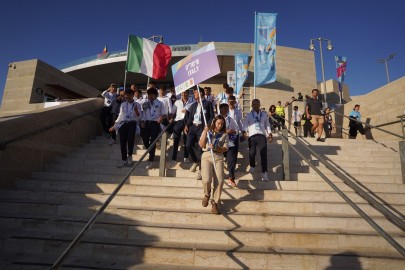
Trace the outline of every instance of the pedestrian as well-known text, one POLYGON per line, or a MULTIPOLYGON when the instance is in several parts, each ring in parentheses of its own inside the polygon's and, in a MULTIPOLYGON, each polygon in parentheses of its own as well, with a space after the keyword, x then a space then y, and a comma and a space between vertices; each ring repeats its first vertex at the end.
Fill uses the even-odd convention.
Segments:
POLYGON ((111 83, 108 89, 102 92, 101 96, 104 98, 104 102, 100 117, 103 129, 103 131, 106 137, 110 137, 109 130, 109 129, 113 123, 112 120, 112 116, 111 112, 112 108, 112 104, 116 96, 117 88, 116 84, 112 83, 111 83))
POLYGON ((232 186, 232 187, 236 187, 235 178, 235 171, 239 146, 239 133, 240 129, 238 124, 237 124, 236 120, 229 115, 229 105, 224 103, 220 105, 220 114, 225 118, 226 128, 226 132, 229 138, 228 141, 228 150, 223 154, 226 158, 227 167, 229 172, 228 184, 232 186))
MULTIPOLYGON (((125 101, 126 101, 125 95, 125 91, 121 90, 119 90, 119 94, 116 94, 116 96, 113 101, 111 107, 112 107, 111 111, 112 117, 112 123, 115 123, 117 119, 120 112, 121 103, 125 101)), ((110 140, 109 144, 111 147, 116 141, 116 134, 115 130, 114 130, 110 132, 111 138, 111 142, 110 140)))
POLYGON ((193 163, 190 169, 191 172, 196 172, 198 166, 200 169, 197 173, 197 179, 201 181, 201 152, 202 150, 198 143, 199 138, 200 138, 204 128, 206 125, 204 120, 203 113, 205 114, 205 118, 207 122, 207 126, 211 126, 210 125, 214 116, 214 112, 213 108, 212 103, 204 99, 204 88, 193 88, 193 92, 195 103, 192 104, 189 110, 189 114, 187 114, 185 130, 185 133, 187 133, 187 139, 186 146, 190 156, 193 163), (194 148, 196 142, 197 144, 197 153, 194 148))
POLYGON ((186 146, 187 144, 187 136, 184 132, 185 124, 185 117, 188 109, 191 105, 193 103, 189 101, 188 95, 188 91, 181 92, 181 99, 176 101, 173 106, 173 113, 174 111, 173 120, 174 121, 173 128, 173 146, 172 159, 171 166, 174 166, 176 163, 180 139, 183 138, 184 150, 184 157, 183 161, 188 163, 188 158, 189 154, 186 146))
POLYGON ((349 116, 350 120, 349 125, 349 131, 350 139, 356 139, 358 131, 361 134, 363 139, 367 139, 365 137, 365 130, 361 122, 357 122, 361 120, 360 105, 358 104, 357 103, 354 107, 352 112, 350 112, 349 116))
POLYGON ((306 112, 304 112, 301 119, 302 119, 301 124, 302 124, 304 133, 304 137, 307 137, 309 133, 310 138, 315 136, 311 133, 312 126, 311 119, 307 117, 307 116, 306 112))
POLYGON ((199 141, 199 146, 202 148, 203 152, 201 160, 202 182, 204 192, 204 196, 202 202, 202 207, 207 207, 211 194, 211 188, 213 192, 211 202, 212 206, 212 213, 216 214, 220 214, 220 197, 222 192, 224 181, 224 158, 223 153, 227 151, 228 141, 228 136, 226 132, 226 125, 224 117, 221 115, 217 115, 213 120, 210 127, 206 126, 204 128, 199 141), (210 140, 207 140, 209 136, 210 140))
POLYGON ((311 118, 312 125, 311 133, 314 134, 316 130, 317 136, 317 141, 322 142, 325 140, 321 138, 323 130, 324 117, 322 111, 323 106, 321 101, 318 97, 319 92, 318 89, 313 89, 312 92, 312 97, 308 99, 306 107, 307 118, 311 118))
POLYGON ((295 135, 297 136, 301 136, 301 123, 302 113, 298 110, 298 106, 294 106, 292 114, 290 121, 290 123, 292 119, 295 131, 295 135))
POLYGON ((267 113, 260 110, 260 101, 257 99, 253 99, 251 105, 252 103, 252 111, 247 114, 244 122, 242 135, 248 140, 249 152, 249 158, 250 166, 249 173, 253 173, 255 170, 255 163, 256 147, 258 148, 260 155, 261 159, 262 175, 262 181, 269 181, 267 170, 267 142, 272 143, 272 135, 267 113))
POLYGON ((132 157, 134 146, 136 126, 136 123, 141 115, 141 105, 134 101, 134 93, 131 89, 126 90, 124 95, 125 101, 121 103, 120 110, 119 114, 115 123, 110 129, 111 133, 113 131, 118 132, 120 139, 120 143, 122 163, 117 167, 121 168, 128 165, 132 165, 132 157))
MULTIPOLYGON (((157 99, 158 93, 157 88, 149 88, 147 91, 148 100, 143 103, 142 107, 141 130, 141 135, 145 148, 148 149, 158 136, 161 130, 160 125, 167 117, 167 112, 165 107, 163 103, 157 99)), ((147 165, 144 167, 147 169, 151 169, 153 166, 153 162, 155 157, 156 143, 150 151, 147 165)))
POLYGON ((278 121, 278 117, 276 113, 276 107, 275 105, 271 105, 269 108, 268 117, 269 115, 269 122, 272 129, 272 131, 276 129, 280 130, 280 126, 278 121))
POLYGON ((281 105, 281 101, 278 101, 278 106, 276 106, 276 112, 279 124, 279 129, 277 130, 280 130, 280 128, 285 128, 285 106, 283 106, 281 105))
POLYGON ((325 110, 324 121, 324 126, 325 136, 326 138, 330 138, 333 130, 335 129, 335 124, 333 120, 333 118, 331 114, 331 110, 330 108, 326 108, 325 110))

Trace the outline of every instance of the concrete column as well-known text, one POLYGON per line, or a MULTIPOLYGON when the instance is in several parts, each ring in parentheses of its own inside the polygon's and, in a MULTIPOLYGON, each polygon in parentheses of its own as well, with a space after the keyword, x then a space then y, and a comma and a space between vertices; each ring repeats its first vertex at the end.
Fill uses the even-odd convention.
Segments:
POLYGON ((399 144, 400 159, 401 165, 402 177, 402 181, 404 185, 405 183, 405 141, 400 141, 399 144))
POLYGON ((164 132, 161 138, 161 148, 160 152, 161 152, 160 156, 159 171, 159 175, 160 177, 164 177, 165 175, 166 156, 167 148, 167 132, 164 132))
POLYGON ((283 169, 283 180, 290 180, 290 173, 289 154, 289 146, 286 140, 288 140, 288 130, 286 129, 282 129, 282 136, 284 137, 282 140, 282 151, 283 169))

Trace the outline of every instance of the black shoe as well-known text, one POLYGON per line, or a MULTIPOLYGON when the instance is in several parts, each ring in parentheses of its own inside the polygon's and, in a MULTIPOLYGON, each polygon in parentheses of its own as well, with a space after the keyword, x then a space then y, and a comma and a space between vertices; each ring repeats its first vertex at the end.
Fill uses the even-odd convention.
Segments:
POLYGON ((324 142, 324 139, 320 138, 317 138, 317 141, 322 142, 324 142))

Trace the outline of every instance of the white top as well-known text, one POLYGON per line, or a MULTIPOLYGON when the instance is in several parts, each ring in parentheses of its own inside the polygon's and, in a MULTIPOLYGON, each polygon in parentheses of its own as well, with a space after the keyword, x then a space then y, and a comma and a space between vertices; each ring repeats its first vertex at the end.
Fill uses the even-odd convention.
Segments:
POLYGON ((172 113, 172 107, 170 99, 167 97, 157 97, 157 99, 163 103, 165 107, 167 113, 172 113))
POLYGON ((134 98, 135 101, 142 105, 146 100, 147 102, 147 99, 145 99, 142 97, 138 98, 140 99, 134 98))
POLYGON ((173 104, 172 111, 176 113, 176 117, 175 117, 174 121, 179 121, 184 119, 186 112, 186 110, 188 110, 194 102, 190 101, 190 99, 188 99, 188 101, 184 103, 183 100, 178 100, 173 104))
POLYGON ((252 110, 251 112, 247 114, 243 124, 243 130, 248 132, 249 137, 251 137, 257 134, 259 134, 263 135, 267 137, 271 134, 271 128, 268 119, 268 113, 260 110, 259 113, 256 112, 252 110))
POLYGON ((142 106, 143 110, 142 115, 142 121, 157 121, 161 116, 166 115, 167 115, 167 111, 165 106, 162 102, 157 99, 156 99, 152 101, 145 101, 142 106))
POLYGON ((301 120, 302 114, 299 110, 295 111, 295 109, 292 113, 292 117, 294 122, 300 122, 301 120))
POLYGON ((243 121, 242 112, 236 107, 233 109, 229 108, 229 112, 228 115, 234 119, 236 119, 235 120, 239 127, 239 130, 242 130, 243 128, 243 121))
POLYGON ((133 121, 137 121, 140 119, 141 115, 141 106, 138 102, 132 101, 134 102, 130 103, 127 101, 121 103, 120 110, 119 114, 117 118, 116 123, 127 122, 133 121), (137 116, 135 112, 135 108, 137 108, 139 113, 139 116, 137 116))
POLYGON ((101 95, 103 98, 104 96, 104 107, 110 107, 115 99, 116 97, 116 93, 112 93, 107 90, 105 90, 101 95))

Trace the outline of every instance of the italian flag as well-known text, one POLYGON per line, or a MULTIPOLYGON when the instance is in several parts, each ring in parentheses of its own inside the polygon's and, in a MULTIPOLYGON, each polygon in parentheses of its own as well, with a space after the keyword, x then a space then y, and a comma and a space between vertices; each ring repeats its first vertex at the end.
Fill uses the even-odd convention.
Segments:
POLYGON ((171 50, 169 46, 157 43, 144 38, 141 38, 136 36, 130 35, 129 37, 128 46, 126 67, 126 71, 137 73, 141 73, 146 75, 154 79, 165 79, 167 72, 167 68, 172 55, 171 50))

